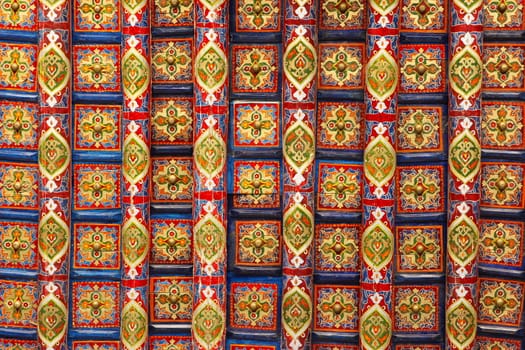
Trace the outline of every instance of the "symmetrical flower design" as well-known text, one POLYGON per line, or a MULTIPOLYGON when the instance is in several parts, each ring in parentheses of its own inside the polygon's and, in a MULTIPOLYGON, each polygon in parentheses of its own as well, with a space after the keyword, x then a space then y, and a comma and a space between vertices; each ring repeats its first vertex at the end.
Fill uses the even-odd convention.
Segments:
POLYGON ((235 223, 236 245, 236 264, 240 266, 258 266, 262 264, 266 266, 280 266, 281 258, 281 244, 280 240, 281 234, 281 223, 278 221, 238 221, 235 223))

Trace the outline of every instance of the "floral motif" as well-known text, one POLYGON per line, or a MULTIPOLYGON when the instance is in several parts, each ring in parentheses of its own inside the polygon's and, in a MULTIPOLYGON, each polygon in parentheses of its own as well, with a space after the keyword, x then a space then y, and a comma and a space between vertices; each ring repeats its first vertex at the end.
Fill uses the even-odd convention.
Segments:
POLYGON ((442 32, 446 30, 446 21, 447 17, 446 6, 447 5, 446 1, 440 0, 404 0, 402 4, 401 21, 401 28, 407 30, 435 32, 437 31, 442 32))
POLYGON ((0 282, 2 286, 0 289, 0 327, 11 327, 36 328, 36 317, 37 294, 38 289, 35 282, 18 282, 2 280, 0 282))
POLYGON ((359 260, 359 225, 341 224, 316 224, 315 261, 316 270, 320 272, 358 272, 360 267, 359 260))
POLYGON ((233 202, 235 207, 275 208, 280 206, 280 187, 279 183, 280 179, 280 164, 276 161, 267 161, 263 162, 251 161, 234 161, 234 184, 233 188, 234 200, 233 202))
POLYGON ((445 50, 444 46, 435 45, 422 47, 418 46, 405 46, 401 48, 400 57, 401 77, 400 86, 401 92, 411 93, 430 92, 443 92, 445 88, 444 67, 445 50))
POLYGON ((525 231, 524 223, 520 222, 497 221, 489 220, 482 220, 480 234, 479 257, 480 264, 491 264, 516 267, 521 267, 523 260, 522 250, 523 248, 523 235, 525 231))
POLYGON ((6 101, 4 102, 0 102, 0 145, 3 147, 22 147, 26 149, 36 149, 37 147, 38 113, 36 104, 26 103, 15 103, 6 101))
POLYGON ((250 103, 234 102, 234 145, 240 147, 274 147, 280 145, 280 107, 278 103, 264 102, 266 103, 250 103))
POLYGON ((118 208, 120 205, 120 168, 116 165, 95 165, 75 164, 75 182, 74 180, 75 189, 74 196, 76 209, 99 209, 118 208))
POLYGON ((235 282, 231 284, 230 320, 232 327, 239 328, 246 328, 264 330, 277 330, 277 314, 278 292, 278 286, 274 284, 239 283, 235 282))
POLYGON ((153 82, 158 83, 188 83, 192 81, 192 40, 187 39, 179 40, 169 39, 171 40, 161 40, 153 41, 152 48, 152 56, 153 82))
POLYGON ((281 244, 280 240, 281 234, 281 225, 280 221, 261 221, 257 222, 251 221, 238 221, 235 223, 236 241, 236 264, 240 266, 259 266, 262 264, 265 266, 280 266, 281 260, 281 244))
POLYGON ((482 110, 482 120, 481 139, 483 148, 500 149, 519 149, 523 147, 524 143, 524 135, 525 131, 523 123, 523 119, 524 105, 502 102, 484 102, 482 110))
POLYGON ((85 46, 78 45, 74 47, 75 71, 74 86, 76 90, 88 92, 95 91, 116 92, 120 91, 120 46, 117 45, 85 46))
POLYGON ((322 0, 320 7, 320 27, 323 29, 339 30, 358 29, 363 29, 365 16, 364 4, 362 1, 352 0, 322 0))
POLYGON ((521 191, 523 187, 525 168, 520 164, 507 163, 503 164, 486 163, 482 165, 481 177, 482 179, 482 185, 481 204, 490 207, 500 207, 523 208, 525 204, 523 195, 521 191))
POLYGON ((0 207, 8 208, 29 209, 37 209, 38 171, 37 167, 33 165, 10 163, 0 163, 0 207))
POLYGON ((322 331, 345 332, 358 332, 358 322, 359 288, 355 287, 342 287, 322 285, 316 285, 314 293, 316 300, 316 308, 314 312, 314 330, 322 331))
POLYGON ((427 167, 399 167, 398 180, 399 193, 398 196, 398 212, 433 212, 443 210, 444 197, 443 190, 443 168, 429 166, 427 167))
POLYGON ((107 340, 103 341, 72 341, 72 350, 120 350, 120 345, 119 341, 112 341, 107 340))
POLYGON ((479 350, 513 350, 520 349, 522 342, 519 340, 510 339, 506 337, 504 338, 492 338, 480 336, 476 337, 476 341, 479 348, 479 350))
POLYGON ((152 241, 151 254, 151 263, 156 264, 192 264, 193 247, 192 246, 192 224, 191 220, 178 219, 180 220, 151 220, 152 241))
POLYGON ((484 27, 490 30, 518 30, 523 28, 523 5, 520 1, 510 0, 486 0, 485 3, 483 20, 484 18, 484 27))
POLYGON ((37 229, 37 225, 25 223, 5 223, 0 226, 0 267, 5 268, 16 268, 35 269, 37 266, 36 245, 37 229))
POLYGON ((193 136, 193 107, 191 99, 182 98, 172 99, 167 99, 158 98, 153 99, 152 114, 152 144, 182 145, 192 145, 193 136))
POLYGON ((319 110, 319 116, 317 138, 318 147, 331 149, 352 150, 361 150, 363 142, 363 105, 358 103, 330 102, 319 102, 318 106, 319 110))
POLYGON ((153 188, 153 201, 166 201, 187 202, 191 201, 193 194, 192 158, 175 158, 173 159, 154 159, 152 172, 153 188))
POLYGON ((441 151, 443 147, 442 141, 441 118, 441 109, 438 107, 399 107, 397 147, 398 152, 418 152, 441 151))
POLYGON ((525 88, 524 69, 525 51, 522 46, 505 46, 499 45, 495 46, 490 44, 483 47, 483 55, 484 59, 483 72, 483 87, 486 89, 501 89, 522 90, 525 88))
POLYGON ((120 282, 73 282, 72 287, 73 291, 72 322, 73 327, 78 328, 97 328, 118 327, 120 323, 119 310, 120 288, 120 282))
POLYGON ((362 168, 358 165, 354 165, 331 163, 319 163, 318 179, 319 179, 317 202, 319 210, 339 210, 356 211, 361 209, 362 189, 362 168))
POLYGON ((359 45, 341 44, 337 45, 333 44, 319 44, 320 61, 319 88, 334 89, 354 89, 363 87, 363 78, 362 73, 363 69, 363 53, 364 49, 363 45, 359 45))
POLYGON ((112 224, 74 224, 74 231, 75 243, 74 264, 74 268, 102 269, 107 270, 120 268, 120 225, 112 224))
POLYGON ((257 31, 269 32, 280 31, 281 20, 280 19, 279 4, 279 0, 239 0, 236 4, 236 28, 238 32, 257 31))
POLYGON ((150 307, 152 322, 172 322, 176 323, 185 322, 191 322, 192 309, 193 305, 193 281, 192 277, 163 277, 161 278, 153 278, 151 282, 151 291, 152 295, 150 299, 151 306, 150 307))
POLYGON ((437 331, 439 325, 438 308, 439 296, 437 287, 409 286, 405 287, 398 287, 394 290, 395 308, 395 319, 394 326, 396 330, 408 332, 433 331, 437 331))
POLYGON ((469 46, 465 46, 453 56, 449 63, 449 80, 451 89, 463 99, 466 100, 478 93, 481 88, 483 69, 480 58, 478 53, 469 46))
POLYGON ((521 321, 523 311, 524 283, 516 281, 503 281, 500 279, 483 279, 480 281, 479 314, 479 322, 483 323, 504 325, 508 325, 517 327, 521 321))
POLYGON ((193 13, 194 4, 192 0, 154 0, 154 14, 152 20, 152 25, 158 27, 173 27, 193 25, 194 14, 193 13))
POLYGON ((113 106, 95 107, 88 105, 77 105, 75 107, 75 122, 76 126, 75 141, 75 147, 79 150, 87 150, 110 151, 120 150, 120 106, 113 106))
POLYGON ((96 32, 101 31, 110 32, 119 31, 120 27, 120 4, 118 0, 75 0, 75 14, 76 12, 75 29, 78 31, 89 31, 96 32))
POLYGON ((0 28, 5 29, 11 29, 34 30, 36 26, 36 8, 35 1, 31 0, 2 0, 0 3, 0 28))
POLYGON ((31 92, 36 91, 36 65, 35 67, 37 49, 36 45, 11 44, 3 43, 0 46, 0 87, 3 89, 10 89, 31 92))
POLYGON ((150 343, 150 350, 192 350, 192 342, 191 337, 185 336, 153 336, 153 335, 149 337, 150 343))
POLYGON ((396 241, 398 254, 397 256, 398 272, 439 272, 443 271, 442 226, 398 226, 396 228, 398 237, 396 241))
POLYGON ((278 77, 277 73, 278 61, 278 51, 276 46, 260 46, 247 45, 243 46, 236 46, 232 48, 234 76, 232 82, 232 92, 277 92, 278 84, 278 77))

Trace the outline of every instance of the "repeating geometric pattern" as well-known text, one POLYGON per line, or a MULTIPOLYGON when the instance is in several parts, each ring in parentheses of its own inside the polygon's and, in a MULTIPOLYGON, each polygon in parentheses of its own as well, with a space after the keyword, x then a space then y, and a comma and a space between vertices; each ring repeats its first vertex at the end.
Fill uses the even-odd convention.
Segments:
POLYGON ((523 4, 515 0, 369 0, 231 0, 0 0, 0 283, 0 348, 11 350, 42 348, 52 350, 293 349, 341 350, 370 349, 521 349, 525 296, 523 244, 525 199, 523 104, 525 64, 521 31, 525 30, 523 4))

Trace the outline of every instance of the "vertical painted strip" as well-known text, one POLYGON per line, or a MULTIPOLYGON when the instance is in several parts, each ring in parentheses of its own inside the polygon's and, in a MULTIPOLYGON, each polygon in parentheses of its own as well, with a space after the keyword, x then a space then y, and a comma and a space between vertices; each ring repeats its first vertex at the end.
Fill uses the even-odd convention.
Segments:
POLYGON ((194 138, 194 197, 193 207, 194 229, 194 301, 192 327, 193 349, 225 349, 226 311, 226 244, 227 210, 226 177, 228 106, 228 86, 228 0, 196 0, 195 5, 196 22, 195 27, 195 42, 196 52, 194 60, 195 131, 194 138))
POLYGON ((123 19, 122 42, 123 47, 122 62, 123 106, 123 157, 122 161, 123 185, 122 191, 123 207, 123 220, 121 246, 123 266, 122 285, 121 334, 121 342, 123 349, 129 350, 146 349, 148 337, 148 287, 149 267, 148 263, 149 253, 149 232, 150 150, 150 99, 151 95, 150 72, 150 9, 148 0, 124 0, 122 4, 124 12, 123 19))
POLYGON ((481 117, 481 91, 483 66, 481 56, 482 34, 482 0, 468 1, 452 0, 450 5, 449 62, 448 80, 449 84, 449 128, 448 181, 449 189, 447 243, 447 286, 446 309, 446 349, 473 349, 475 345, 477 322, 477 258, 479 234, 480 176, 481 152, 480 139, 481 117))
POLYGON ((40 122, 38 160, 40 173, 39 196, 40 204, 38 237, 39 265, 39 300, 37 314, 39 347, 46 350, 67 349, 68 311, 68 292, 69 256, 71 217, 71 141, 70 132, 72 116, 71 111, 71 79, 70 44, 71 38, 69 12, 71 5, 70 0, 52 1, 41 0, 38 7, 39 31, 38 79, 41 123, 40 122))
POLYGON ((378 0, 369 0, 368 5, 369 26, 367 30, 367 57, 365 97, 366 112, 365 117, 364 183, 363 212, 363 231, 361 239, 362 257, 360 319, 360 345, 362 349, 373 350, 383 350, 392 348, 392 329, 393 319, 392 294, 394 243, 395 177, 396 163, 395 138, 397 114, 397 101, 399 72, 398 59, 399 31, 399 0, 382 1, 378 0))
POLYGON ((317 55, 316 51, 317 37, 317 1, 313 0, 298 1, 286 0, 283 4, 285 11, 284 25, 285 29, 283 63, 283 146, 284 166, 283 191, 283 285, 282 308, 282 349, 302 349, 309 348, 310 344, 313 303, 312 293, 313 285, 314 195, 314 186, 313 169, 315 154, 316 89, 317 55))

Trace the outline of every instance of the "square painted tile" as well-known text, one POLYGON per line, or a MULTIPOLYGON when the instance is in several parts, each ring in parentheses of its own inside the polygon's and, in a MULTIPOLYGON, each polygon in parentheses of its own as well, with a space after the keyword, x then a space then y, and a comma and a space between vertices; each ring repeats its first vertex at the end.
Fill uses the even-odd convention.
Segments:
POLYGON ((445 210, 444 205, 444 170, 442 166, 399 166, 397 169, 397 212, 402 214, 415 213, 443 212, 445 210))
POLYGON ((281 266, 281 221, 275 220, 237 220, 235 224, 235 265, 252 267, 261 266, 281 266))
POLYGON ((401 153, 416 152, 443 152, 444 144, 444 131, 442 125, 442 108, 435 106, 400 106, 398 110, 397 141, 397 151, 401 153))
POLYGON ((74 0, 74 29, 78 32, 91 32, 95 33, 104 32, 119 32, 121 27, 120 10, 121 6, 120 1, 116 0, 74 0))
POLYGON ((120 189, 121 177, 121 170, 119 165, 103 164, 74 164, 74 209, 78 210, 97 209, 112 209, 119 208, 121 203, 120 189))
POLYGON ((120 74, 120 63, 121 59, 120 50, 120 45, 74 45, 73 50, 74 74, 73 83, 74 89, 79 92, 119 92, 121 88, 120 74))
POLYGON ((163 0, 155 0, 151 3, 153 8, 152 15, 152 26, 157 27, 174 27, 189 26, 193 27, 194 17, 194 5, 193 0, 177 0, 173 1, 163 0))
POLYGON ((440 322, 440 289, 436 286, 394 286, 394 331, 415 333, 416 332, 439 332, 440 322))
POLYGON ((38 105, 34 103, 30 103, 9 101, 0 101, 0 115, 2 118, 2 123, 0 123, 0 147, 5 148, 23 148, 27 150, 36 150, 38 143, 38 135, 37 137, 39 122, 38 105))
POLYGON ((507 150, 521 150, 525 149, 525 132, 524 125, 525 103, 505 101, 483 101, 482 104, 481 144, 484 149, 507 150))
POLYGON ((321 0, 319 8, 319 28, 322 30, 352 30, 365 29, 366 16, 366 12, 364 3, 360 1, 342 0, 344 1, 334 0, 321 0))
POLYGON ((509 31, 522 30, 525 28, 524 23, 524 9, 521 2, 514 0, 507 0, 503 1, 497 0, 485 0, 483 10, 483 20, 484 30, 493 31, 509 31))
POLYGON ((363 89, 364 55, 364 44, 332 43, 319 43, 319 89, 336 89, 340 90, 359 89, 363 89))
POLYGON ((33 0, 19 0, 15 1, 3 1, 0 6, 0 29, 11 30, 18 30, 33 31, 37 29, 37 1, 33 0))
POLYGON ((175 158, 154 158, 152 168, 152 201, 157 202, 164 202, 187 203, 191 202, 193 197, 193 179, 192 158, 184 157, 179 157, 175 158))
POLYGON ((271 160, 260 161, 256 160, 235 160, 232 162, 233 170, 233 186, 232 190, 233 198, 233 208, 280 208, 280 162, 271 160))
POLYGON ((172 277, 152 277, 150 281, 150 320, 154 323, 191 323, 193 307, 193 277, 184 277, 174 276, 172 277))
POLYGON ((151 251, 150 264, 165 264, 182 265, 186 264, 191 265, 193 262, 193 221, 189 219, 151 219, 151 251))
POLYGON ((232 45, 232 84, 231 89, 232 93, 277 93, 279 84, 279 47, 276 45, 232 45))
POLYGON ((38 48, 37 45, 27 44, 16 44, 0 42, 0 88, 4 90, 9 90, 23 92, 36 92, 36 73, 37 69, 36 65, 38 48))
POLYGON ((399 273, 435 273, 444 271, 444 257, 445 253, 443 243, 443 227, 439 225, 405 226, 396 226, 396 268, 399 273))
POLYGON ((119 327, 120 323, 120 282, 97 281, 99 282, 73 282, 71 291, 72 293, 72 311, 71 309, 72 325, 75 328, 106 328, 119 327))
POLYGON ((171 39, 153 40, 151 57, 152 63, 152 83, 158 83, 171 84, 192 83, 192 56, 193 40, 189 38, 184 39, 171 39))
POLYGON ((7 338, 0 338, 0 347, 4 350, 32 350, 37 349, 38 345, 37 341, 31 340, 26 340, 7 338))
POLYGON ((343 333, 354 332, 358 332, 358 327, 359 313, 358 309, 359 301, 359 286, 325 285, 314 285, 314 298, 315 302, 314 311, 314 322, 313 327, 314 331, 343 333))
POLYGON ((270 283, 271 279, 267 279, 267 283, 259 283, 248 281, 231 281, 229 286, 230 290, 229 305, 229 327, 233 329, 249 332, 256 332, 260 331, 276 333, 278 329, 279 319, 278 313, 280 300, 280 294, 281 292, 279 283, 270 283))
POLYGON ((264 32, 281 32, 281 20, 283 13, 283 8, 280 0, 236 0, 234 4, 232 4, 235 8, 235 30, 238 32, 251 32, 255 33, 264 32))
POLYGON ((522 254, 523 250, 523 242, 525 231, 525 223, 520 221, 495 220, 485 219, 480 219, 480 226, 479 246, 478 261, 480 265, 491 265, 496 267, 509 268, 519 268, 523 266, 524 255, 522 254))
POLYGON ((363 183, 362 165, 339 162, 319 162, 317 165, 317 210, 325 210, 351 212, 357 212, 361 210, 363 183))
POLYGON ((524 64, 525 58, 525 45, 515 44, 511 45, 505 44, 486 43, 483 47, 483 81, 482 88, 486 91, 525 91, 525 76, 524 72, 525 68, 524 64))
POLYGON ((317 147, 321 149, 336 150, 351 150, 358 151, 363 149, 364 121, 364 106, 362 103, 340 102, 318 102, 317 130, 317 147))
POLYGON ((173 98, 153 98, 152 107, 151 129, 152 135, 152 145, 192 145, 193 137, 193 103, 191 98, 175 97, 173 98))
POLYGON ((31 328, 35 329, 37 324, 37 296, 38 290, 36 282, 23 282, 8 280, 0 280, 0 285, 3 285, 0 289, 0 327, 31 328))
POLYGON ((358 350, 360 346, 356 345, 352 345, 331 343, 324 343, 320 344, 313 344, 313 350, 358 350))
POLYGON ((525 283, 521 281, 507 280, 503 280, 500 278, 479 278, 478 324, 486 325, 511 326, 516 327, 520 326, 523 315, 524 303, 524 293, 525 283))
POLYGON ((515 339, 510 339, 506 337, 501 338, 497 337, 477 336, 476 340, 479 350, 496 350, 501 349, 518 350, 522 349, 522 341, 515 339))
POLYGON ((90 105, 80 105, 76 104, 74 109, 75 117, 75 131, 74 135, 75 143, 75 150, 96 151, 119 151, 121 147, 121 142, 120 138, 121 130, 121 106, 115 105, 96 106, 90 105))
POLYGON ((444 33, 447 31, 448 9, 448 2, 444 0, 402 0, 402 10, 400 18, 400 29, 403 31, 417 33, 444 33))
POLYGON ((482 187, 480 203, 482 207, 495 208, 520 209, 525 208, 525 198, 522 192, 525 182, 525 164, 517 163, 490 163, 486 162, 481 164, 481 181, 482 187))
POLYGON ((400 45, 400 58, 399 62, 400 66, 400 93, 444 93, 446 88, 446 81, 445 76, 446 70, 445 66, 447 54, 444 45, 400 45))
POLYGON ((192 340, 190 336, 153 336, 153 335, 149 337, 150 345, 149 350, 171 350, 175 349, 180 350, 189 350, 193 349, 192 346, 192 340))
POLYGON ((120 341, 112 341, 108 340, 104 341, 90 340, 82 340, 78 341, 72 341, 72 350, 120 350, 120 341))
POLYGON ((74 268, 87 269, 115 270, 120 269, 120 236, 121 234, 120 225, 116 224, 77 223, 74 223, 74 247, 73 264, 74 268))
POLYGON ((281 143, 281 126, 280 103, 276 102, 259 102, 235 101, 232 107, 233 119, 232 117, 233 148, 248 149, 258 153, 261 149, 274 148, 278 148, 281 143))
POLYGON ((38 208, 37 198, 38 196, 38 180, 39 182, 38 166, 33 164, 11 163, 13 162, 6 163, 0 162, 0 208, 13 209, 33 210, 38 208))
POLYGON ((360 224, 316 224, 315 239, 315 249, 314 253, 315 261, 315 268, 316 272, 340 273, 357 273, 360 271, 359 250, 360 224))
POLYGON ((10 222, 4 220, 0 226, 0 268, 36 269, 38 267, 37 256, 37 237, 38 225, 24 222, 10 222))

